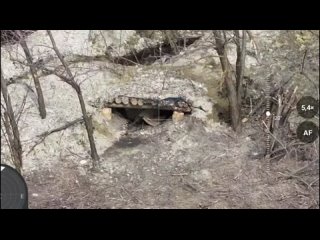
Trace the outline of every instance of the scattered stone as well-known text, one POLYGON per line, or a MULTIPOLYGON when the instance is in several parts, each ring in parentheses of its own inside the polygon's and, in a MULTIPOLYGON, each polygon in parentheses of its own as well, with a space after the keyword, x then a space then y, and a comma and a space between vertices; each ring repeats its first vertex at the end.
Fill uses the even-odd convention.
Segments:
POLYGON ((185 113, 181 112, 174 111, 173 116, 172 114, 172 119, 174 123, 178 122, 182 120, 184 116, 184 114, 185 113))
POLYGON ((102 114, 105 119, 109 121, 110 120, 112 119, 112 109, 110 108, 103 108, 101 111, 102 114))
POLYGON ((86 160, 81 160, 80 163, 80 165, 84 165, 88 163, 88 161, 86 160))
POLYGON ((242 121, 242 123, 246 123, 248 120, 248 118, 243 118, 242 121))

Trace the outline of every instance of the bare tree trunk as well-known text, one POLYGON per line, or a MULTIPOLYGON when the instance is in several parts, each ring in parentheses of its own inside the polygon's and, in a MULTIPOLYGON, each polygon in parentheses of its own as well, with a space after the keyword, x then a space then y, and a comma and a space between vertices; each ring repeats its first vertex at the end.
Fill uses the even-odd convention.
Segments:
POLYGON ((244 71, 245 66, 246 46, 246 31, 243 30, 242 33, 242 38, 240 38, 239 30, 235 30, 236 41, 237 51, 236 70, 236 83, 237 99, 240 105, 241 101, 242 86, 244 71))
POLYGON ((178 54, 179 51, 175 42, 177 37, 176 35, 176 31, 172 30, 165 30, 164 32, 167 39, 170 45, 170 46, 173 50, 175 54, 178 54))
POLYGON ((5 104, 5 110, 4 114, 3 121, 5 128, 9 141, 9 148, 10 148, 13 160, 13 164, 15 165, 17 172, 18 170, 21 174, 22 164, 22 148, 20 138, 20 136, 17 124, 12 107, 10 96, 9 96, 7 88, 7 83, 4 77, 2 69, 1 70, 1 90, 5 104))
POLYGON ((46 118, 46 111, 44 99, 42 90, 35 66, 30 52, 26 42, 22 35, 21 31, 19 30, 17 30, 17 32, 21 39, 20 42, 21 47, 22 47, 24 52, 26 56, 27 61, 30 68, 30 71, 33 78, 37 94, 38 104, 40 115, 42 119, 46 118))
POLYGON ((67 73, 68 77, 60 76, 59 77, 64 81, 73 87, 77 93, 82 113, 86 128, 91 150, 91 155, 93 162, 93 167, 96 168, 99 160, 99 156, 97 152, 93 135, 93 130, 91 118, 87 115, 85 104, 80 86, 79 85, 74 79, 74 77, 70 69, 66 63, 60 52, 57 47, 54 39, 50 30, 46 30, 49 36, 54 50, 60 61, 64 67, 67 73))
POLYGON ((232 78, 231 67, 227 57, 227 53, 225 49, 225 47, 226 39, 223 40, 223 36, 221 31, 217 30, 214 30, 213 32, 216 44, 216 50, 218 53, 220 61, 224 76, 224 78, 227 88, 228 92, 228 96, 230 104, 231 122, 232 127, 234 131, 239 132, 241 131, 240 110, 241 106, 242 105, 238 102, 236 86, 232 78))

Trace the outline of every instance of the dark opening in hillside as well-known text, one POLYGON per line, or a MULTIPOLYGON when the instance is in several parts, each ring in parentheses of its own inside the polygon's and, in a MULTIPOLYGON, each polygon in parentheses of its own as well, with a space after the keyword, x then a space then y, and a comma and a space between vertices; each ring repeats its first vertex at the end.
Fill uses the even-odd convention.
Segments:
POLYGON ((152 125, 158 123, 160 124, 164 122, 165 121, 170 119, 173 113, 173 111, 168 110, 148 109, 149 110, 142 109, 120 108, 112 108, 113 115, 114 114, 116 114, 128 120, 129 124, 129 126, 133 126, 135 127, 145 125, 149 125, 154 126, 152 125))
POLYGON ((165 43, 161 45, 159 44, 153 47, 145 48, 142 50, 138 52, 133 51, 129 54, 121 57, 118 57, 114 58, 114 62, 118 64, 129 66, 132 66, 137 64, 146 65, 150 65, 156 61, 157 60, 165 56, 167 57, 171 57, 178 54, 183 48, 188 46, 192 44, 201 37, 190 37, 188 38, 184 38, 178 39, 175 43, 176 49, 171 46, 170 43, 165 43), (178 52, 175 52, 177 48, 178 52), (160 51, 161 48, 161 53, 160 51))

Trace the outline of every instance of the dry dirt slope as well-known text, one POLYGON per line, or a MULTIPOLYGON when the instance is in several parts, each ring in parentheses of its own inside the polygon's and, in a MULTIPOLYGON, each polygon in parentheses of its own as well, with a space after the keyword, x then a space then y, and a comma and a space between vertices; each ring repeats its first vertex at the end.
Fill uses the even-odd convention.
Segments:
POLYGON ((29 185, 30 197, 30 208, 319 208, 319 181, 311 182, 318 177, 318 162, 298 162, 292 159, 287 159, 273 165, 270 175, 265 172, 261 146, 244 135, 237 137, 225 127, 218 124, 209 126, 200 121, 189 117, 182 122, 175 124, 169 121, 157 128, 148 127, 130 131, 116 143, 104 152, 99 171, 92 172, 87 165, 82 165, 78 162, 63 160, 56 166, 54 171, 34 171, 26 177, 29 185), (286 173, 307 165, 301 178, 305 180, 305 184, 297 178, 288 178, 278 172, 286 173))

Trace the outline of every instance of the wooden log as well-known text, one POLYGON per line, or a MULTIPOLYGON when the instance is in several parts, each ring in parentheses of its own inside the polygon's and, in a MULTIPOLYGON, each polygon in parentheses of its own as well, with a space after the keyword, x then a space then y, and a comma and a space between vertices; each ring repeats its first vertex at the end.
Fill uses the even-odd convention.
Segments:
POLYGON ((143 104, 143 100, 142 99, 138 99, 137 102, 139 106, 142 106, 143 104))
POLYGON ((124 105, 130 104, 129 103, 129 98, 125 96, 121 97, 121 100, 124 105))
POLYGON ((116 97, 114 100, 116 104, 121 104, 122 101, 120 97, 116 97))
POLYGON ((138 102, 136 98, 130 98, 130 103, 135 106, 136 104, 137 106, 138 102))
POLYGON ((113 103, 114 102, 114 98, 108 98, 107 101, 107 103, 113 103))
POLYGON ((184 116, 184 114, 185 113, 181 112, 174 111, 172 117, 173 122, 175 123, 182 120, 184 116))

